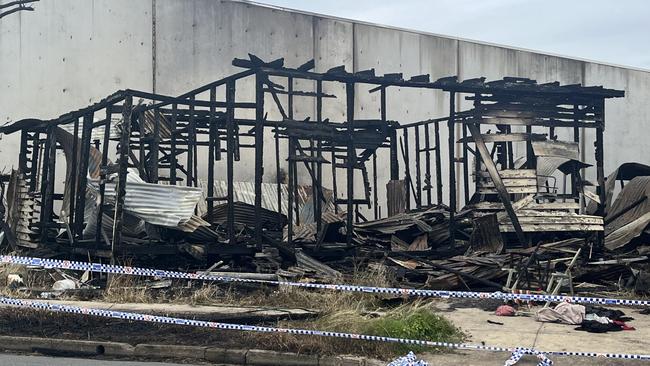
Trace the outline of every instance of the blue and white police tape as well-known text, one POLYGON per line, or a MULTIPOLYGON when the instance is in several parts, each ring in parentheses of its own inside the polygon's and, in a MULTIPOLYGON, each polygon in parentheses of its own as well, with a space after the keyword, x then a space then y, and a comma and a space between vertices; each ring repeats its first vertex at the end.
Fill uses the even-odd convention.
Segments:
POLYGON ((387 365, 388 366, 429 366, 429 364, 425 361, 421 360, 417 360, 416 356, 413 352, 409 352, 406 356, 398 358, 387 365))
POLYGON ((538 358, 539 362, 536 366, 552 366, 553 362, 543 353, 534 349, 526 348, 516 348, 509 359, 505 361, 505 366, 510 366, 514 365, 525 355, 534 355, 538 358))
MULTIPOLYGON (((282 328, 235 324, 188 319, 109 310, 88 308, 58 304, 53 304, 49 302, 0 297, 0 304, 33 309, 120 319, 187 326, 268 333, 281 333, 299 335, 308 335, 339 338, 347 339, 396 343, 411 345, 468 350, 515 353, 524 348, 517 347, 509 348, 505 347, 481 345, 462 343, 453 343, 411 339, 337 332, 329 331, 282 328)), ((650 355, 585 352, 552 351, 548 352, 534 350, 534 354, 592 357, 622 359, 650 360, 650 355)))
POLYGON ((418 297, 488 299, 546 302, 565 302, 589 304, 631 306, 650 307, 650 300, 617 299, 575 296, 515 293, 459 291, 412 289, 364 286, 339 284, 305 283, 300 282, 248 279, 202 273, 193 273, 104 264, 74 261, 15 256, 0 256, 0 263, 7 263, 81 271, 116 274, 195 280, 226 282, 256 283, 273 285, 342 291, 418 297))

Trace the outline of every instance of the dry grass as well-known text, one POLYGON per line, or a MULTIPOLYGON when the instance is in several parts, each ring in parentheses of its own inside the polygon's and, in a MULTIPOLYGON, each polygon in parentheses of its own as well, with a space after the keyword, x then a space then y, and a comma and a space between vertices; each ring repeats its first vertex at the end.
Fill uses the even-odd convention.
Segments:
MULTIPOLYGON (((428 304, 423 302, 414 302, 394 309, 388 310, 381 314, 374 313, 370 314, 351 309, 343 309, 326 314, 313 321, 290 322, 282 321, 276 325, 280 327, 310 329, 350 333, 447 342, 460 342, 465 339, 465 335, 449 321, 433 312, 428 304)), ((435 348, 404 345, 396 343, 378 342, 313 336, 295 335, 283 333, 254 334, 246 332, 243 336, 256 341, 268 348, 284 351, 325 355, 351 354, 382 359, 390 359, 398 355, 402 355, 412 350, 418 352, 425 350, 430 352, 441 351, 435 348)))
POLYGON ((138 277, 126 275, 114 275, 108 282, 103 295, 103 300, 108 302, 125 303, 148 303, 157 302, 152 294, 147 290, 146 286, 142 285, 138 279, 138 277))
MULTIPOLYGON (((273 326, 288 328, 314 329, 352 333, 444 341, 458 341, 463 339, 462 333, 446 320, 432 312, 428 302, 419 301, 409 302, 396 308, 385 307, 385 295, 299 288, 291 286, 255 286, 233 283, 193 283, 191 287, 186 281, 176 280, 171 287, 163 289, 151 289, 147 287, 145 278, 125 275, 113 275, 103 293, 103 301, 122 303, 181 303, 195 305, 209 305, 214 304, 240 306, 253 306, 314 309, 319 311, 321 315, 314 319, 297 321, 284 319, 273 326)), ((407 349, 397 344, 312 336, 304 336, 279 333, 259 333, 243 332, 235 335, 246 344, 267 349, 305 353, 328 355, 349 354, 386 359, 405 353, 407 349)), ((358 270, 340 282, 368 286, 392 286, 394 281, 380 266, 378 269, 358 270)), ((24 268, 0 267, 0 282, 10 273, 23 273, 24 268)), ((8 287, 2 286, 7 296, 22 297, 27 294, 7 293, 8 287)), ((25 274, 24 278, 29 278, 30 274, 25 274)))
POLYGON ((8 276, 11 274, 19 275, 23 281, 24 287, 29 288, 38 288, 49 289, 53 281, 46 270, 28 270, 24 265, 12 264, 0 264, 0 294, 4 296, 18 298, 29 298, 31 295, 31 291, 18 290, 17 288, 8 284, 8 276))

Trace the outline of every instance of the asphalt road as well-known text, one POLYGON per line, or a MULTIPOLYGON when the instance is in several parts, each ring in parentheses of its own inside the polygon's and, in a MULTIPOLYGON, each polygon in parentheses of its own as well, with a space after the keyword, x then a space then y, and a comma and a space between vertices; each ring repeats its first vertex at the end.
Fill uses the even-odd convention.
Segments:
POLYGON ((163 363, 151 362, 118 361, 102 360, 94 360, 79 358, 51 357, 44 356, 24 355, 0 354, 0 365, 7 366, 119 366, 188 366, 188 364, 163 363))

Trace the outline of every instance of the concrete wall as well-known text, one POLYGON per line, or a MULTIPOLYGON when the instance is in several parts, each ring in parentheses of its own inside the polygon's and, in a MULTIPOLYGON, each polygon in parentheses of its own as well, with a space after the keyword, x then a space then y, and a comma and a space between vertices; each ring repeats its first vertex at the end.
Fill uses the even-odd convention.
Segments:
MULTIPOLYGON (((36 11, 15 13, 0 19, 0 119, 1 123, 29 117, 48 119, 97 101, 116 90, 128 88, 152 90, 152 0, 57 0, 40 2, 35 5, 36 11)), ((0 147, 1 160, 0 169, 17 165, 17 155, 19 144, 19 135, 2 136, 0 147)))
MULTIPOLYGON (((36 12, 23 12, 1 19, 0 27, 0 121, 7 121, 30 117, 49 118, 96 101, 117 89, 128 88, 151 90, 165 94, 178 94, 237 71, 231 64, 232 59, 252 53, 268 60, 284 56, 286 65, 297 66, 312 58, 316 60, 316 71, 323 71, 343 63, 350 72, 375 67, 378 74, 403 71, 405 77, 429 73, 433 79, 456 74, 462 79, 484 76, 491 80, 509 76, 529 77, 542 82, 580 83, 625 89, 627 98, 607 102, 606 173, 621 163, 632 160, 650 163, 646 157, 650 149, 645 143, 650 134, 643 126, 649 121, 650 72, 630 69, 468 41, 260 6, 236 1, 196 0, 53 0, 38 2, 36 12)), ((394 88, 388 91, 388 118, 405 123, 447 114, 448 96, 440 92, 394 88)), ((360 118, 375 118, 379 116, 379 93, 369 94, 363 86, 357 90, 356 115, 360 118)), ((344 89, 343 85, 325 84, 325 91, 339 95, 339 99, 324 101, 324 116, 337 121, 345 119, 344 89)), ((17 138, 4 136, 0 148, 5 165, 15 164, 17 138)), ((379 154, 379 197, 385 195, 384 185, 388 178, 387 150, 379 154)), ((295 118, 314 114, 314 100, 296 99, 295 118)), ((252 84, 242 83, 238 88, 237 100, 253 100, 252 84)), ((248 157, 237 168, 238 179, 247 180, 253 176, 248 157)), ((272 154, 266 154, 266 181, 274 180, 275 170, 272 154)), ((587 132, 584 153, 588 161, 593 155, 592 136, 587 132)), ((443 130, 441 151, 447 151, 446 127, 443 130)), ((305 83, 295 88, 313 90, 313 83, 305 83)), ((264 144, 270 149, 273 137, 269 133, 264 144)), ((469 104, 459 98, 459 107, 466 108, 469 104)), ((362 186, 359 179, 355 190, 361 193, 362 186)), ((443 163, 443 176, 447 176, 447 165, 443 163)), ((270 117, 277 117, 277 111, 271 110, 270 117)), ((343 188, 346 181, 338 180, 343 188)))

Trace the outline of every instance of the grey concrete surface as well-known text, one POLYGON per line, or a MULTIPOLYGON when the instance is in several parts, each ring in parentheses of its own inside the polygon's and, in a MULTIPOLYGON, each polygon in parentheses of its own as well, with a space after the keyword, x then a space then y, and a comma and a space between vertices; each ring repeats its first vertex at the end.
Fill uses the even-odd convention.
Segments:
POLYGON ((0 364, 4 366, 118 366, 177 366, 190 365, 188 364, 184 364, 157 362, 141 362, 117 360, 98 360, 78 358, 51 357, 32 355, 24 355, 4 354, 0 353, 0 364))
MULTIPOLYGON (((633 331, 609 332, 602 335, 573 330, 577 326, 551 323, 542 323, 535 321, 534 314, 537 308, 531 309, 527 312, 521 312, 522 316, 510 317, 497 317, 494 313, 475 308, 452 308, 449 302, 440 301, 436 306, 440 313, 469 335, 468 343, 505 347, 528 347, 543 351, 564 351, 632 354, 650 354, 650 316, 639 314, 637 309, 619 308, 635 320, 627 323, 637 329, 633 331), (500 322, 505 325, 488 324, 488 320, 500 322)), ((495 352, 464 351, 453 354, 425 355, 425 359, 435 365, 451 365, 453 360, 462 360, 463 365, 502 365, 509 355, 505 353, 495 352)), ((599 358, 575 357, 555 357, 549 357, 558 365, 646 365, 648 361, 622 360, 599 358)), ((534 365, 535 357, 527 357, 528 361, 521 363, 534 365)))
MULTIPOLYGON (((643 127, 650 121, 650 72, 471 41, 262 6, 239 1, 191 0, 59 0, 39 3, 35 12, 19 12, 0 21, 0 122, 32 117, 51 118, 97 101, 118 89, 127 88, 150 90, 166 94, 178 94, 236 71, 231 62, 234 57, 245 57, 250 52, 268 60, 284 56, 286 65, 297 66, 314 57, 318 72, 344 63, 350 72, 374 67, 378 73, 403 72, 406 77, 429 73, 433 79, 456 74, 462 79, 484 76, 490 79, 512 76, 533 78, 540 82, 559 81, 566 84, 579 83, 625 89, 627 98, 606 102, 605 171, 610 172, 623 162, 634 160, 648 163, 650 130, 643 127)), ((394 88, 388 91, 388 118, 406 123, 447 114, 448 101, 442 93, 394 88)), ((362 87, 357 92, 357 100, 365 102, 363 107, 357 102, 356 115, 360 118, 378 117, 379 94, 368 94, 362 87)), ((16 166, 19 135, 3 136, 0 148, 3 164, 16 166)), ((344 116, 343 98, 324 101, 323 116, 337 122, 344 116)), ((314 112, 314 101, 306 98, 296 98, 295 117, 300 118, 314 112)), ((249 180, 253 174, 245 153, 235 170, 236 180, 249 180)), ((593 161, 593 135, 588 131, 582 131, 586 138, 582 151, 587 161, 593 161)), ((246 82, 238 85, 238 98, 243 101, 253 100, 252 83, 246 82)), ((265 154, 266 182, 275 178, 272 154, 265 154)), ((389 170, 380 168, 378 193, 382 202, 389 170)), ((344 86, 325 83, 324 92, 340 92, 344 86)), ((446 133, 443 128, 441 150, 446 160, 446 133)), ((356 179, 355 191, 362 192, 362 179, 356 179)), ((586 178, 593 180, 595 169, 587 169, 586 178)), ((388 151, 381 151, 378 161, 386 161, 388 151)), ((310 90, 314 85, 307 83, 295 88, 310 90)), ((200 164, 200 174, 206 175, 204 160, 200 164)), ((329 182, 329 169, 324 170, 324 181, 329 182)), ((342 175, 338 180, 342 188, 347 183, 342 175)), ((468 103, 458 98, 460 107, 469 107, 468 103)), ((269 118, 278 117, 277 111, 270 110, 269 118)), ((443 177, 447 174, 447 164, 443 164, 443 177)), ((208 153, 202 150, 198 153, 203 159, 208 153)), ((264 139, 270 143, 272 138, 270 133, 264 139)))

